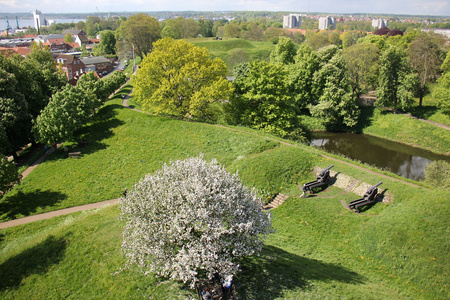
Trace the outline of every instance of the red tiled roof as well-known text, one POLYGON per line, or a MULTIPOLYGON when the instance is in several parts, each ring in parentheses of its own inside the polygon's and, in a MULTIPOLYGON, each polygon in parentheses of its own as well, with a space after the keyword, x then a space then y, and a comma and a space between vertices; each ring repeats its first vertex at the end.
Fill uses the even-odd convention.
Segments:
POLYGON ((64 39, 65 38, 52 38, 54 39, 49 39, 43 44, 45 45, 60 44, 64 44, 66 43, 64 39))
POLYGON ((82 47, 76 42, 72 42, 70 43, 66 43, 69 45, 73 48, 77 48, 82 47))
POLYGON ((28 55, 31 51, 31 49, 22 47, 6 48, 8 47, 0 47, 0 52, 1 52, 8 57, 9 57, 12 55, 17 54, 23 56, 24 56, 28 55))

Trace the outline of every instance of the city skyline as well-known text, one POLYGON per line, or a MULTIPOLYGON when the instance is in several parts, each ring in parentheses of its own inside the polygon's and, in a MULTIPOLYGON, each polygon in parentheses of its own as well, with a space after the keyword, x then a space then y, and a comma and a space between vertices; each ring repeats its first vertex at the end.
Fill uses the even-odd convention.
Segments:
POLYGON ((381 14, 450 16, 450 0, 433 0, 429 1, 417 0, 381 0, 374 2, 364 2, 357 0, 324 0, 320 1, 302 0, 240 0, 233 3, 223 0, 212 1, 198 0, 190 2, 175 0, 153 0, 149 1, 139 0, 130 0, 125 2, 117 0, 99 0, 95 2, 84 0, 77 1, 74 8, 73 1, 63 0, 58 1, 44 0, 0 0, 0 13, 24 13, 39 10, 43 13, 87 13, 102 12, 177 11, 279 11, 309 13, 349 14, 354 13, 381 14))

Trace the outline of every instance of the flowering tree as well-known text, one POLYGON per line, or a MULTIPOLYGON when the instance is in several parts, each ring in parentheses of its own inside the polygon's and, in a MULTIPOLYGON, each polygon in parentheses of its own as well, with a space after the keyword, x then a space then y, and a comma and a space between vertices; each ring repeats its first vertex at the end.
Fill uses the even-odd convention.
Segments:
POLYGON ((261 203, 254 192, 242 185, 237 174, 231 175, 214 160, 208 163, 201 157, 176 161, 164 166, 153 175, 147 174, 121 201, 122 218, 127 221, 123 234, 122 248, 127 259, 127 267, 135 263, 145 271, 155 272, 159 275, 190 283, 192 288, 199 278, 204 276, 211 278, 216 273, 223 275, 234 275, 239 269, 236 258, 253 254, 261 249, 264 237, 272 231, 270 219, 270 215, 262 211, 261 203))

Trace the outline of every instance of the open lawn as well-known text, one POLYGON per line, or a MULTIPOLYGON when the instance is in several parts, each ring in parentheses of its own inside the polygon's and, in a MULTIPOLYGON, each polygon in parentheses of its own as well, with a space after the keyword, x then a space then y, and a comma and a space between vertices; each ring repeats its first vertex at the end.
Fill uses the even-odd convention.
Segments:
POLYGON ((234 51, 241 50, 245 52, 245 57, 243 57, 246 61, 261 60, 268 60, 271 52, 275 48, 275 44, 268 42, 263 42, 251 41, 235 38, 216 40, 212 38, 197 38, 193 39, 187 39, 187 41, 197 46, 207 48, 212 55, 212 56, 221 58, 226 64, 231 74, 231 72, 235 64, 230 57, 234 51))
POLYGON ((363 119, 365 123, 361 129, 362 133, 376 136, 399 142, 431 151, 436 153, 450 155, 450 131, 408 116, 400 114, 395 114, 390 111, 383 110, 367 107, 362 109, 365 115, 363 119))
MULTIPOLYGON (((449 204, 450 192, 437 189, 428 190, 383 177, 383 186, 392 197, 392 204, 378 203, 358 215, 346 209, 339 202, 356 200, 359 196, 333 186, 309 198, 298 198, 302 191, 295 185, 313 179, 312 166, 326 167, 334 163, 333 170, 371 184, 380 181, 380 175, 320 156, 320 151, 301 145, 289 145, 280 140, 250 129, 223 127, 143 114, 121 107, 121 97, 111 99, 99 112, 93 122, 80 131, 78 138, 88 140, 87 147, 80 147, 75 143, 65 143, 70 151, 81 150, 81 158, 67 158, 67 153, 60 150, 37 168, 0 201, 1 221, 47 211, 119 197, 125 187, 130 189, 140 178, 172 160, 203 154, 206 160, 215 158, 231 172, 237 171, 246 185, 257 188, 266 199, 278 191, 292 196, 271 213, 276 232, 269 237, 261 256, 244 259, 240 262, 243 270, 236 278, 235 283, 241 299, 449 299, 449 204)), ((101 209, 74 214, 0 230, 0 299, 186 299, 192 292, 176 282, 156 277, 152 274, 146 276, 134 270, 126 270, 113 276, 125 264, 120 249, 123 222, 119 220, 118 204, 101 209)))

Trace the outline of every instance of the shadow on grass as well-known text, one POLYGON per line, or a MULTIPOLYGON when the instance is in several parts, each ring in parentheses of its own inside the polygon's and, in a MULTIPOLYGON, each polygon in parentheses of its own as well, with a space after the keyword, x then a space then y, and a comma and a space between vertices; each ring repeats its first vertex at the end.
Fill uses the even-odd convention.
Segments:
POLYGON ((49 236, 46 240, 32 247, 27 249, 15 256, 10 258, 1 264, 0 265, 0 291, 17 287, 21 285, 21 281, 33 274, 44 274, 53 265, 59 263, 63 258, 67 243, 65 238, 56 238, 53 236, 49 236))
MULTIPOLYGON (((98 110, 90 123, 77 131, 73 139, 76 142, 68 146, 68 152, 81 152, 81 155, 94 153, 98 151, 106 149, 107 145, 101 141, 108 139, 115 134, 111 130, 124 124, 124 122, 115 118, 117 114, 117 109, 126 109, 120 105, 107 105, 98 110)), ((55 155, 51 155, 47 160, 57 160, 67 158, 68 154, 61 149, 55 155)))
POLYGON ((361 112, 356 126, 352 128, 352 132, 357 133, 362 133, 364 128, 368 127, 372 124, 372 120, 374 115, 375 107, 370 107, 362 106, 360 112, 361 112))
POLYGON ((58 192, 35 190, 37 191, 26 193, 26 194, 20 191, 18 193, 11 195, 6 195, 3 200, 0 204, 0 215, 3 220, 8 220, 15 219, 22 215, 24 216, 28 216, 35 212, 36 212, 37 208, 42 207, 52 206, 57 203, 66 199, 67 197, 66 195, 58 192))
POLYGON ((426 106, 418 107, 420 106, 415 106, 407 110, 407 112, 416 117, 423 119, 427 119, 437 112, 439 109, 435 106, 426 106))
POLYGON ((326 263, 317 260, 296 255, 285 251, 279 248, 271 246, 266 246, 259 257, 255 257, 244 259, 241 264, 243 272, 239 274, 235 281, 238 295, 242 299, 273 299, 283 296, 284 291, 288 290, 303 289, 311 289, 311 285, 309 281, 316 280, 328 282, 331 281, 337 281, 352 284, 359 284, 364 282, 364 277, 343 267, 336 264, 326 263))

